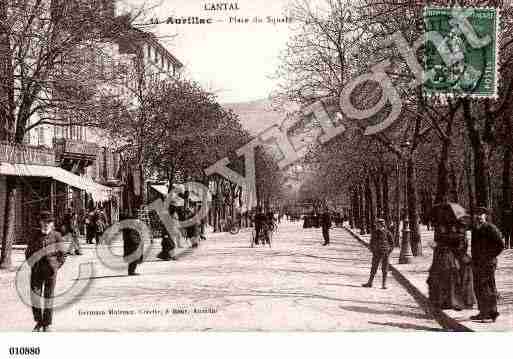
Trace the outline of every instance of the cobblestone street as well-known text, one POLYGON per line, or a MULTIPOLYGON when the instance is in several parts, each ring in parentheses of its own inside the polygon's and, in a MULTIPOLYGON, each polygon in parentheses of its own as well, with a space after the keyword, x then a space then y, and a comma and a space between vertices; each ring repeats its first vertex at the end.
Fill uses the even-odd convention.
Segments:
MULTIPOLYGON (((95 274, 89 287, 79 300, 55 313, 54 331, 172 331, 176 330, 285 331, 289 330, 310 331, 348 331, 363 330, 386 331, 409 330, 441 330, 440 326, 426 315, 413 299, 390 275, 388 290, 380 289, 381 276, 378 271, 374 288, 368 289, 360 287, 368 278, 370 253, 343 229, 332 229, 332 245, 323 248, 320 229, 302 229, 299 223, 284 222, 279 227, 271 247, 249 248, 250 232, 244 231, 237 235, 213 234, 197 250, 175 262, 164 262, 154 258, 160 247, 157 243, 145 262, 138 268, 139 276, 127 277, 125 271, 115 272, 104 267, 97 260, 95 274)), ((18 299, 14 284, 14 273, 4 273, 0 277, 6 310, 0 312, 0 327, 23 331, 30 330, 33 326, 30 310, 18 299)), ((78 274, 77 263, 94 260, 94 249, 88 248, 83 256, 69 258, 61 271, 57 290, 69 287, 78 274)))

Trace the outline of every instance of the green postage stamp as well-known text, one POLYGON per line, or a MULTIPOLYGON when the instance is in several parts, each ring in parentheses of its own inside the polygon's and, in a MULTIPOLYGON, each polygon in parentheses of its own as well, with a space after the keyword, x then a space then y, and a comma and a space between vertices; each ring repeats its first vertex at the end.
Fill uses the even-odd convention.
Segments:
POLYGON ((497 98, 498 80, 498 57, 499 11, 494 8, 466 8, 458 7, 452 8, 426 7, 424 11, 425 32, 424 77, 424 90, 427 95, 465 96, 497 98))

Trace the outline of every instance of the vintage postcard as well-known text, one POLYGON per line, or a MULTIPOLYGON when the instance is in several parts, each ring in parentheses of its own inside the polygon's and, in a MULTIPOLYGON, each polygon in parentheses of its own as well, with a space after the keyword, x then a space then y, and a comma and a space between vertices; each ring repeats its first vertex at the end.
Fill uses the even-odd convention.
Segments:
MULTIPOLYGON (((513 244, 513 4, 509 1, 286 0, 188 1, 104 0, 3 0, 0 5, 0 288, 2 303, 0 332, 34 333, 235 332, 480 332, 513 330, 512 290, 513 244)), ((39 355, 37 346, 8 345, 10 357, 39 355)))

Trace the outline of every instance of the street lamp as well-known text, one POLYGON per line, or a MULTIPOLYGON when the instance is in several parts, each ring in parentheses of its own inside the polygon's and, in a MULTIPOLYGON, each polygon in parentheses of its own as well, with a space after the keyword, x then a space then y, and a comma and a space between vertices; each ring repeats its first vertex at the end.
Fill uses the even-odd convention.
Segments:
MULTIPOLYGON (((405 159, 404 184, 404 210, 405 208, 403 223, 402 238, 399 259, 399 264, 406 264, 411 263, 412 253, 410 244, 411 232, 409 227, 408 208, 408 185, 407 181, 408 173, 407 175, 408 167, 407 162, 405 159)), ((409 141, 405 141, 401 146, 403 149, 407 150, 410 145, 409 141)), ((403 151, 404 154, 407 151, 403 151)))

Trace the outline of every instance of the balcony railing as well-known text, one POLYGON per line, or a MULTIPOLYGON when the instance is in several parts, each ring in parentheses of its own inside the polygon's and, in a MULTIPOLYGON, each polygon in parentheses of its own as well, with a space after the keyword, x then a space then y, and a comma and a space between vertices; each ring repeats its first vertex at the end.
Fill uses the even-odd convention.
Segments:
POLYGON ((69 158, 82 159, 95 160, 98 152, 98 148, 97 144, 84 141, 71 139, 62 138, 60 139, 54 139, 54 146, 56 154, 58 159, 69 158))
POLYGON ((17 163, 40 165, 47 165, 52 166, 56 165, 55 151, 49 149, 45 149, 28 145, 14 144, 4 142, 0 142, 0 162, 17 163))

